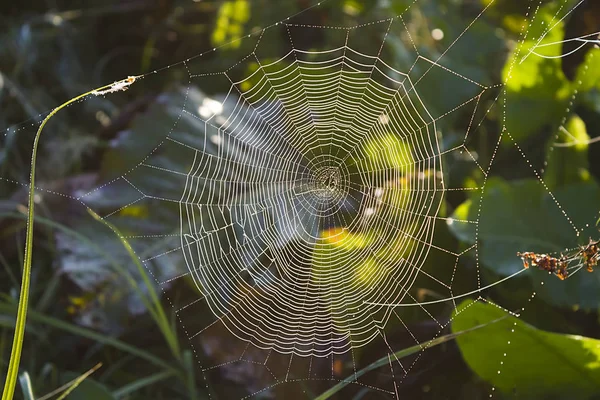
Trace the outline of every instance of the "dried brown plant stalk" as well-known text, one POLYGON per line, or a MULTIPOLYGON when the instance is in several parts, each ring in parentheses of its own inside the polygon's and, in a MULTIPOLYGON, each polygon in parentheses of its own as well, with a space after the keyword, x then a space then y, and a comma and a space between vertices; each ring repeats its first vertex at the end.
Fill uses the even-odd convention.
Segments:
POLYGON ((577 268, 586 267, 587 272, 593 272, 598 263, 599 251, 599 246, 600 240, 594 241, 590 238, 589 244, 581 247, 576 251, 566 255, 561 254, 559 258, 544 254, 540 254, 532 252, 518 252, 517 255, 522 259, 524 268, 534 267, 547 272, 556 276, 561 280, 565 280, 569 275, 569 270, 577 268))

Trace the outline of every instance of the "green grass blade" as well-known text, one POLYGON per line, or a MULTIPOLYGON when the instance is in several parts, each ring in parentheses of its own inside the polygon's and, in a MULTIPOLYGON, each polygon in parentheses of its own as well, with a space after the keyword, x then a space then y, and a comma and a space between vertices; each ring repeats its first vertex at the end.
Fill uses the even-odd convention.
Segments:
MULTIPOLYGON (((30 178, 30 183, 28 197, 28 208, 25 253, 23 263, 23 275, 19 298, 19 304, 17 312, 17 318, 8 370, 3 391, 2 400, 12 400, 13 398, 18 376, 21 355, 23 344, 29 300, 29 295, 30 281, 33 247, 35 192, 35 173, 38 147, 42 131, 49 120, 62 109, 92 94, 99 94, 104 91, 116 88, 117 83, 113 83, 84 93, 69 100, 51 111, 44 119, 41 123, 35 135, 32 151, 30 178)), ((129 78, 119 82, 122 89, 125 88, 135 81, 135 78, 129 78)))
MULTIPOLYGON (((14 330, 15 324, 15 318, 13 315, 9 316, 4 315, 0 315, 0 327, 10 329, 11 331, 14 330)), ((28 330, 27 334, 35 336, 39 341, 43 341, 44 343, 48 343, 45 337, 45 334, 34 328, 28 326, 28 330)), ((0 360, 4 360, 1 356, 0 360)), ((0 356, 2 355, 0 352, 0 356)))
POLYGON ((190 350, 186 350, 183 354, 183 359, 187 372, 188 378, 187 382, 188 388, 188 392, 190 400, 198 400, 198 393, 196 388, 194 363, 192 354, 190 350))
POLYGON ((123 397, 143 388, 174 376, 173 371, 164 371, 157 373, 135 381, 113 392, 113 395, 118 398, 123 397))
MULTIPOLYGON (((33 246, 35 191, 35 173, 38 147, 42 131, 49 120, 62 109, 92 94, 97 94, 102 91, 113 88, 115 84, 110 84, 84 93, 69 100, 53 110, 44 118, 37 131, 34 140, 32 151, 30 178, 30 183, 28 197, 28 210, 25 252, 23 263, 23 275, 19 299, 19 305, 17 313, 17 318, 8 370, 3 391, 2 400, 12 400, 14 393, 17 381, 26 323, 29 299, 29 293, 33 246)), ((120 82, 124 83, 128 82, 126 86, 132 83, 135 80, 127 79, 120 82)))
MULTIPOLYGON (((146 360, 155 365, 179 374, 179 371, 165 361, 154 355, 117 339, 98 333, 89 329, 80 327, 55 318, 43 315, 34 311, 30 311, 29 316, 31 320, 69 333, 96 341, 105 345, 113 347, 146 360)), ((0 304, 0 312, 6 312, 10 313, 14 312, 14 306, 5 304, 0 304)))
POLYGON ((47 394, 37 399, 38 400, 46 400, 51 398, 56 395, 65 391, 71 389, 67 394, 68 395, 73 390, 86 378, 102 366, 102 363, 98 363, 98 364, 84 374, 86 376, 82 379, 80 379, 83 375, 67 383, 47 394))
POLYGON ((147 288, 153 307, 153 315, 175 357, 179 359, 181 354, 179 343, 164 310, 159 297, 155 290, 154 285, 151 281, 145 268, 142 264, 139 258, 128 241, 114 225, 102 218, 92 210, 88 208, 88 211, 97 221, 101 222, 111 229, 119 238, 138 270, 147 288))
MULTIPOLYGON (((426 348, 430 348, 450 341, 459 336, 466 334, 494 323, 507 317, 504 317, 485 324, 479 325, 469 329, 458 332, 448 334, 431 340, 399 351, 394 353, 394 357, 398 359, 414 354, 426 348)), ((360 377, 368 372, 389 364, 388 354, 374 362, 332 387, 314 399, 317 400, 325 400, 330 398, 335 394, 360 377)))
POLYGON ((19 380, 23 394, 24 400, 35 400, 35 396, 34 396, 30 377, 28 373, 24 372, 19 378, 19 380))
MULTIPOLYGON (((138 284, 128 271, 115 260, 109 253, 105 251, 92 240, 79 232, 66 226, 46 218, 37 216, 39 217, 35 217, 35 222, 53 228, 76 238, 80 240, 107 260, 115 271, 124 277, 140 298, 149 311, 152 316, 155 320, 158 318, 151 303, 149 302, 145 293, 141 289, 138 284)), ((16 213, 0 213, 0 217, 26 218, 22 214, 16 213)))
POLYGON ((12 400, 13 397, 17 379, 24 336, 29 299, 29 293, 31 269, 33 249, 33 238, 35 182, 35 169, 39 140, 44 127, 49 120, 59 111, 63 108, 91 94, 93 90, 74 98, 54 109, 41 123, 35 137, 32 152, 30 179, 30 184, 28 198, 28 206, 27 227, 25 249, 25 253, 23 263, 23 276, 20 291, 16 325, 7 375, 3 392, 2 400, 12 400))
POLYGON ((85 373, 80 376, 72 382, 70 386, 65 390, 57 400, 63 400, 74 390, 86 379, 97 370, 102 366, 102 363, 99 363, 85 373))

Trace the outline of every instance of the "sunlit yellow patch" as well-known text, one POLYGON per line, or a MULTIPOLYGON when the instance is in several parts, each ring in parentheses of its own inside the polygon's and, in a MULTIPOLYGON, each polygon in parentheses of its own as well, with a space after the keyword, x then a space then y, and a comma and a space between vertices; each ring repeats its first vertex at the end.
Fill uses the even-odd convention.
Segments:
POLYGON ((503 26, 508 30, 515 33, 521 32, 525 23, 527 22, 525 18, 521 15, 511 14, 512 15, 507 15, 503 17, 502 22, 503 26))
POLYGON ((412 254, 418 243, 416 240, 411 238, 406 235, 399 234, 387 242, 386 245, 379 249, 376 253, 376 258, 384 260, 391 261, 394 263, 398 263, 412 254))
POLYGON ((226 46, 230 48, 239 48, 242 42, 236 39, 241 36, 244 30, 244 26, 249 19, 250 15, 250 5, 248 0, 233 0, 224 2, 221 6, 218 13, 212 37, 212 43, 216 46, 226 46))
POLYGON ((563 23, 554 21, 555 17, 552 8, 543 8, 538 14, 530 29, 535 32, 546 32, 541 41, 531 38, 523 43, 515 54, 517 64, 509 62, 504 66, 502 77, 508 89, 517 92, 523 89, 530 88, 545 84, 550 74, 559 81, 553 84, 562 86, 556 88, 560 98, 570 95, 570 86, 561 78, 559 57, 562 50, 563 23), (548 32, 546 26, 553 26, 548 32))
POLYGON ((379 270, 381 267, 375 260, 371 259, 367 259, 366 261, 356 266, 355 275, 357 281, 363 284, 367 284, 376 282, 377 277, 380 272, 379 270))
POLYGON ((240 87, 243 92, 248 91, 253 86, 251 82, 249 81, 245 81, 240 84, 240 87))
POLYGON ((369 245, 372 241, 371 235, 360 233, 351 233, 347 230, 342 228, 332 228, 321 233, 321 237, 323 238, 323 244, 328 244, 334 247, 349 250, 361 249, 369 245))
POLYGON ((69 296, 68 299, 70 304, 67 307, 67 312, 72 315, 76 314, 87 308, 94 300, 95 294, 90 292, 80 296, 69 296))
POLYGON ((353 16, 355 16, 359 14, 363 11, 364 7, 364 5, 360 2, 356 0, 345 0, 343 4, 343 11, 347 14, 353 16))
POLYGON ((410 180, 404 177, 388 183, 382 194, 383 205, 390 208, 393 213, 402 212, 402 210, 410 209, 409 204, 411 195, 410 186, 410 180))
POLYGON ((148 207, 147 207, 143 205, 133 205, 125 208, 118 212, 120 216, 138 218, 146 218, 149 216, 149 212, 148 207))
POLYGON ((467 177, 463 182, 463 187, 469 189, 476 189, 479 187, 478 183, 475 179, 471 177, 467 177))
POLYGON ((574 149, 578 151, 586 151, 588 148, 588 143, 590 139, 589 135, 588 135, 585 122, 579 117, 576 114, 569 119, 565 125, 563 135, 561 135, 563 138, 562 143, 574 143, 574 149))
MULTIPOLYGON (((272 58, 262 58, 260 64, 254 61, 250 61, 245 69, 245 74, 248 78, 240 83, 240 90, 245 93, 255 87, 260 80, 264 78, 264 73, 259 72, 255 74, 261 67, 261 65, 268 65, 277 61, 278 69, 279 70, 283 69, 290 64, 284 60, 280 60, 272 58)), ((272 96, 272 94, 269 94, 268 86, 261 89, 255 89, 253 96, 259 97, 268 96, 272 96)))
POLYGON ((73 306, 80 307, 84 306, 85 305, 89 302, 89 300, 82 296, 82 297, 71 296, 70 295, 69 300, 73 306))
POLYGON ((587 169, 583 168, 579 168, 577 172, 579 177, 582 181, 588 181, 591 179, 591 175, 589 171, 587 169))
MULTIPOLYGON (((400 138, 393 134, 387 134, 387 135, 374 139, 367 144, 365 151, 370 162, 374 164, 382 164, 386 167, 394 167, 406 172, 412 168, 414 163, 414 159, 412 154, 410 145, 406 143, 400 138)), ((373 166, 366 166, 371 168, 373 166)))
MULTIPOLYGON (((441 174, 437 171, 431 170, 417 171, 393 180, 388 181, 384 186, 380 188, 379 195, 381 202, 379 208, 386 216, 401 217, 408 213, 414 217, 415 213, 413 202, 415 198, 421 197, 423 188, 427 188, 433 197, 435 189, 440 191, 435 194, 440 197, 442 192, 441 174), (414 188, 422 188, 420 189, 412 189, 414 188)), ((428 213, 432 210, 422 210, 422 212, 428 213)))

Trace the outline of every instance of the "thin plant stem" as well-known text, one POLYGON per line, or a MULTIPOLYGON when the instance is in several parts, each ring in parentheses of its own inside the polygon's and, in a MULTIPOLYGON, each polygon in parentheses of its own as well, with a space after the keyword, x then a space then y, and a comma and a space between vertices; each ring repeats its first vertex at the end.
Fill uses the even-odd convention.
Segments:
POLYGON ((35 171, 38 147, 42 131, 49 120, 57 113, 64 108, 85 98, 90 95, 101 95, 117 91, 124 90, 135 81, 136 77, 130 77, 120 81, 86 92, 67 101, 50 112, 41 123, 36 133, 32 150, 29 193, 28 196, 28 208, 26 234, 25 252, 23 263, 23 274, 19 300, 15 330, 8 371, 6 377, 2 398, 2 400, 12 400, 17 382, 21 355, 24 337, 28 307, 33 245, 35 190, 35 171))
POLYGON ((74 380, 70 382, 70 384, 62 394, 57 400, 62 400, 66 399, 69 394, 74 390, 86 379, 97 370, 102 366, 102 363, 98 363, 92 368, 74 380))
MULTIPOLYGON (((393 354, 394 358, 399 359, 420 352, 427 348, 431 348, 454 339, 462 335, 466 334, 508 318, 508 315, 486 323, 481 324, 459 332, 451 333, 436 338, 398 351, 393 354)), ((389 361, 389 354, 370 364, 364 368, 354 373, 355 374, 341 381, 337 384, 321 394, 314 400, 327 400, 337 393, 349 384, 356 381, 359 377, 388 363, 389 361)))

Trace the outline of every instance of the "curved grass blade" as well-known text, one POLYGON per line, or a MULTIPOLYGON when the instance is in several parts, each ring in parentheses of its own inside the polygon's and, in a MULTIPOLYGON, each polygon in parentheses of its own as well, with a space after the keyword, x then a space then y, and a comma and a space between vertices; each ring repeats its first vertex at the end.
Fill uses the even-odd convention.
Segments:
POLYGON ((35 400, 35 396, 34 396, 30 377, 28 373, 29 372, 24 372, 19 378, 19 380, 23 394, 24 400, 35 400))
POLYGON ((163 334, 173 354, 176 358, 180 358, 180 348, 179 343, 163 308, 159 298, 145 268, 129 242, 119 230, 114 225, 102 218, 88 207, 89 214, 96 220, 103 223, 113 231, 119 238, 134 263, 146 286, 150 297, 151 305, 148 305, 149 310, 163 334))
MULTIPOLYGON (((80 327, 33 311, 29 311, 29 316, 32 320, 51 327, 68 332, 72 334, 90 339, 102 344, 107 345, 146 360, 155 365, 178 374, 181 372, 160 358, 150 353, 119 340, 96 332, 89 329, 80 327)), ((0 304, 0 311, 14 313, 15 306, 4 304, 0 304)))
POLYGON ((113 394, 116 398, 120 398, 131 394, 145 387, 174 376, 173 372, 169 371, 162 371, 157 373, 135 381, 113 392, 113 394))
MULTIPOLYGON (((471 332, 507 318, 508 317, 503 317, 485 324, 479 325, 466 330, 441 336, 432 340, 412 346, 394 353, 395 358, 399 359, 416 353, 425 349, 429 348, 451 341, 457 337, 471 332)), ((325 400, 330 398, 349 384, 354 382, 357 378, 371 371, 389 364, 388 354, 362 369, 358 371, 350 377, 345 379, 321 394, 314 400, 325 400)))
POLYGON ((102 366, 102 363, 98 363, 98 364, 88 371, 82 375, 63 385, 49 393, 43 396, 38 398, 37 400, 47 400, 60 393, 64 392, 60 398, 64 398, 69 394, 82 382, 94 372, 102 366))
MULTIPOLYGON (((124 277, 132 288, 140 298, 154 319, 157 320, 153 305, 148 300, 146 295, 141 289, 138 284, 128 271, 116 261, 114 257, 104 250, 91 239, 77 231, 59 223, 43 217, 37 216, 35 218, 35 222, 57 230, 67 234, 81 241, 107 260, 115 271, 124 277)), ((12 212, 14 213, 0 213, 0 217, 27 218, 21 214, 12 212)))

